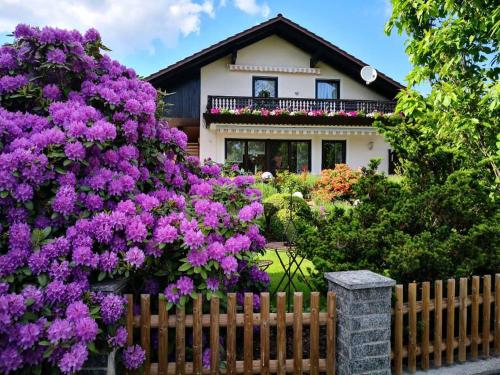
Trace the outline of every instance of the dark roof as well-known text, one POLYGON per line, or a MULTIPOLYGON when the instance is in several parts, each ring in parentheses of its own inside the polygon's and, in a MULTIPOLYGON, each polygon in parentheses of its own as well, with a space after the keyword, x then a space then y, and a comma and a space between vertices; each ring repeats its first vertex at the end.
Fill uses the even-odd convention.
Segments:
MULTIPOLYGON (((167 82, 178 82, 198 74, 201 67, 219 59, 256 42, 272 35, 277 35, 305 51, 311 55, 344 73, 360 83, 364 83, 360 76, 360 69, 367 64, 331 43, 278 13, 277 16, 253 27, 236 34, 181 60, 145 78, 157 87, 167 82)), ((369 85, 371 89, 386 97, 393 98, 404 86, 381 72, 378 72, 378 79, 369 85)))

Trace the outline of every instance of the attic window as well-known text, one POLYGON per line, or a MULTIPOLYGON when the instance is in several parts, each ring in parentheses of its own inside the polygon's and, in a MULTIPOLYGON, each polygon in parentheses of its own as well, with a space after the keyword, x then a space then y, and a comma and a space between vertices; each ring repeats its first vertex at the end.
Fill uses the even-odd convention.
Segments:
POLYGON ((339 90, 339 80, 316 80, 316 99, 340 99, 339 90))
POLYGON ((277 97, 278 82, 278 78, 274 77, 253 77, 253 97, 262 97, 266 98, 270 97, 273 98, 277 97))

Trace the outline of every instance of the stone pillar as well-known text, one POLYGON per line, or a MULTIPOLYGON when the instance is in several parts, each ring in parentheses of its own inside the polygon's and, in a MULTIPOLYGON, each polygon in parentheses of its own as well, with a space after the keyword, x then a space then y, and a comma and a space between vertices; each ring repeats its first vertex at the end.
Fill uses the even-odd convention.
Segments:
MULTIPOLYGON (((123 373, 122 369, 118 366, 118 362, 116 356, 116 351, 100 354, 90 353, 89 357, 79 374, 82 375, 115 375, 123 373)), ((91 291, 96 292, 119 294, 123 294, 127 284, 127 279, 119 279, 121 280, 116 280, 91 284, 91 291)))
POLYGON ((394 280, 366 270, 358 271, 333 272, 324 274, 329 284, 329 290, 335 292, 337 297, 337 363, 338 375, 391 375, 391 362, 390 358, 391 352, 391 298, 392 288, 395 284, 394 280))

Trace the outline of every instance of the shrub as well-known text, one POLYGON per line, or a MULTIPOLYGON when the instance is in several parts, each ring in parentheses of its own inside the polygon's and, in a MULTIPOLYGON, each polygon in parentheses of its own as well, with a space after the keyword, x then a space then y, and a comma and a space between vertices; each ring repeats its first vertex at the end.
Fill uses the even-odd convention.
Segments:
POLYGON ((303 197, 307 199, 310 198, 311 192, 314 187, 314 184, 317 178, 306 172, 299 174, 294 173, 287 171, 282 171, 277 173, 277 175, 274 181, 274 184, 279 192, 289 194, 296 192, 302 193, 303 197))
POLYGON ((500 266, 500 222, 499 203, 488 198, 488 191, 481 186, 481 172, 463 171, 452 173, 443 184, 436 184, 423 191, 415 190, 408 186, 389 181, 386 176, 376 173, 377 161, 362 170, 362 175, 353 188, 356 197, 361 203, 344 212, 341 208, 330 214, 316 226, 305 225, 299 228, 301 235, 297 241, 297 247, 301 255, 313 261, 317 272, 311 275, 318 287, 325 288, 323 272, 357 269, 368 269, 385 274, 402 283, 425 280, 444 279, 450 277, 463 277, 479 274, 496 273, 500 266))
POLYGON ((347 164, 337 164, 334 169, 328 169, 322 170, 321 175, 315 186, 313 194, 325 200, 344 199, 348 199, 353 195, 352 187, 357 181, 359 178, 359 173, 352 170, 347 164))
MULTIPOLYGON (((264 208, 264 218, 265 222, 263 223, 268 238, 275 240, 282 241, 295 237, 295 232, 286 233, 286 229, 290 220, 290 194, 275 194, 263 200, 264 208)), ((312 220, 312 211, 306 201, 299 197, 292 196, 293 208, 293 212, 292 217, 295 224, 299 221, 305 221, 312 220)))
MULTIPOLYGON (((221 177, 220 166, 212 163, 201 166, 196 159, 185 155, 186 135, 157 118, 156 93, 151 85, 138 79, 135 72, 101 54, 102 44, 98 32, 90 29, 83 37, 78 32, 47 28, 40 29, 20 24, 14 32, 14 43, 0 47, 0 229, 0 372, 50 373, 57 368, 64 373, 78 372, 87 358, 89 349, 103 351, 124 347, 126 340, 126 331, 123 325, 125 302, 122 297, 91 292, 89 283, 131 276, 141 280, 154 275, 160 279, 159 288, 163 289, 169 304, 185 304, 199 292, 209 297, 237 287, 239 262, 250 262, 265 242, 254 221, 263 211, 251 177, 239 176, 232 179, 221 177)), ((134 347, 127 350, 123 360, 127 368, 136 368, 143 361, 142 349, 134 347)))

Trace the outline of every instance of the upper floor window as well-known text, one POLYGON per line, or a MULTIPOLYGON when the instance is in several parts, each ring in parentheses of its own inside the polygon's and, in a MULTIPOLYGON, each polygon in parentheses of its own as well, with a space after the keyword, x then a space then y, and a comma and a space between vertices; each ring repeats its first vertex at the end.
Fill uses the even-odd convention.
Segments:
POLYGON ((339 99, 340 95, 339 94, 339 80, 316 80, 316 99, 339 99))
POLYGON ((274 77, 253 77, 253 97, 273 98, 277 97, 278 85, 278 79, 274 77))

